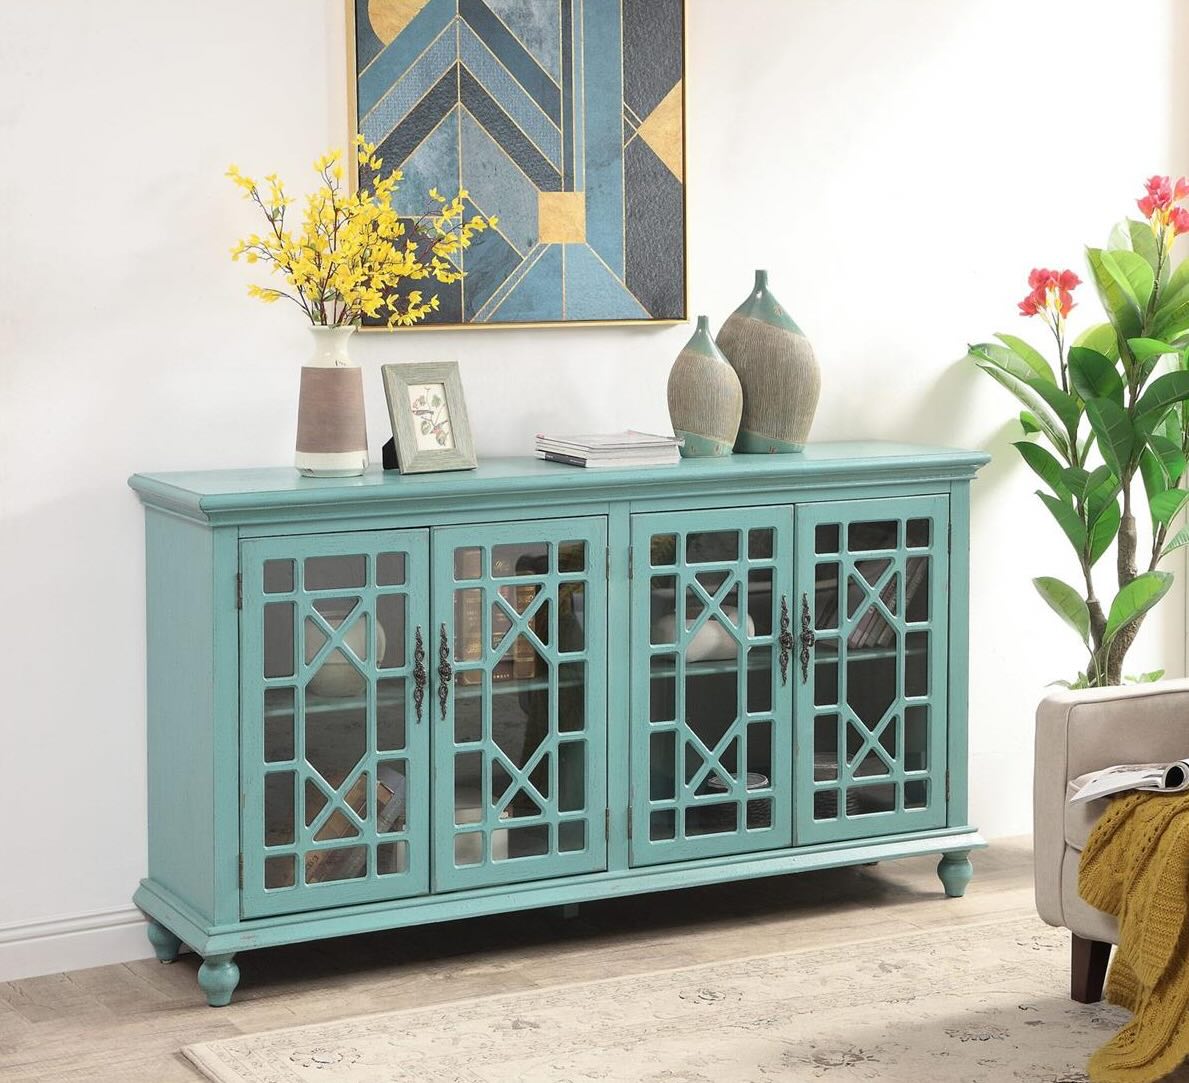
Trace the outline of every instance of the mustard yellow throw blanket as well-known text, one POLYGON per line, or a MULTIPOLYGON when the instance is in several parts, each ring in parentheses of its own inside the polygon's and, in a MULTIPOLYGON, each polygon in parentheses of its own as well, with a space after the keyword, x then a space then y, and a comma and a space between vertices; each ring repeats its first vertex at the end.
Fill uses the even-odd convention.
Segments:
POLYGON ((1091 905, 1120 919, 1120 944, 1108 975, 1106 999, 1133 1012, 1133 1019, 1090 1059, 1089 1072, 1092 1083, 1154 1083, 1172 1072, 1189 1056, 1189 794, 1167 795, 1135 793, 1114 800, 1093 830, 1082 855, 1079 873, 1079 893, 1091 905))

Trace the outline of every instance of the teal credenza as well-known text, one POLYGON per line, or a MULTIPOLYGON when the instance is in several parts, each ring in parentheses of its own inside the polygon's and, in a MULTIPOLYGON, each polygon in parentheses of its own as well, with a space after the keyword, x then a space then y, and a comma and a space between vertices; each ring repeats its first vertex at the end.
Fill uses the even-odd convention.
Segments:
POLYGON ((198 977, 211 1005, 227 1004, 238 980, 235 954, 259 947, 505 911, 936 852, 945 892, 960 896, 970 877, 969 851, 984 844, 967 820, 968 486, 984 454, 897 444, 815 444, 799 455, 688 460, 661 470, 582 470, 526 459, 487 460, 474 472, 313 480, 286 468, 133 476, 147 515, 149 875, 135 893, 159 959, 172 960, 183 942, 205 957, 198 977))

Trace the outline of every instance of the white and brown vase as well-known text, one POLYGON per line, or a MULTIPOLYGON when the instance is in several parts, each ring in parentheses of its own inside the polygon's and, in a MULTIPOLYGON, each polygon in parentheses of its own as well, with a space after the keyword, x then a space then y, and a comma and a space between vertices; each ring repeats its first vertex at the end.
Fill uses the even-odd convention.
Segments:
POLYGON ((708 318, 699 315, 695 332, 674 363, 668 380, 667 395, 671 422, 676 436, 682 439, 681 453, 682 457, 712 457, 730 455, 738 432, 743 403, 739 378, 710 336, 708 318))
POLYGON ((767 289, 767 271, 757 270, 754 289, 742 305, 728 318, 717 336, 717 345, 738 374, 743 390, 743 415, 734 451, 744 453, 786 453, 803 451, 812 425, 820 393, 820 370, 812 345, 790 315, 767 289))
POLYGON ((368 464, 366 429, 361 368, 349 357, 348 345, 353 326, 312 326, 315 343, 314 355, 301 371, 295 465, 301 474, 311 477, 347 477, 363 474, 368 464))

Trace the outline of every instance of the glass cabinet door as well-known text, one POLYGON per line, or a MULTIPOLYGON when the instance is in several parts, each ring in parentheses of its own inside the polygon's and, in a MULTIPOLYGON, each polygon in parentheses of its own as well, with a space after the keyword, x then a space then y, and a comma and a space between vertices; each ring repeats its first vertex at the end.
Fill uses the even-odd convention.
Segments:
POLYGON ((595 871, 606 867, 606 521, 601 517, 437 528, 433 532, 434 573, 432 654, 433 694, 429 708, 434 728, 434 889, 447 890, 595 871))
POLYGON ((797 608, 794 631, 797 637, 797 842, 807 844, 942 827, 946 821, 947 648, 948 598, 948 497, 940 496, 827 503, 797 508, 797 608))
POLYGON ((785 847, 792 839, 792 655, 788 627, 792 603, 792 510, 788 506, 669 514, 639 514, 632 516, 631 665, 632 863, 639 865, 785 847))
POLYGON ((429 881, 427 656, 429 648, 427 531, 411 530, 258 539, 241 543, 241 585, 242 911, 247 917, 425 894, 429 881))

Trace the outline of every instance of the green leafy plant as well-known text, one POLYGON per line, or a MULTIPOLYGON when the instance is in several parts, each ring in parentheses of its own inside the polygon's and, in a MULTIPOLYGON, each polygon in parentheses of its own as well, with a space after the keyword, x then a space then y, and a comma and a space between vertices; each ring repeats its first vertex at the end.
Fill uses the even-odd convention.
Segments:
MULTIPOLYGON (((1159 565, 1173 551, 1189 543, 1189 528, 1172 529, 1189 496, 1184 486, 1189 435, 1189 259, 1173 268, 1171 250, 1177 235, 1189 232, 1188 180, 1152 176, 1138 205, 1145 221, 1127 219, 1115 228, 1106 247, 1086 249, 1088 274, 1108 318, 1067 343, 1066 323, 1080 279, 1072 271, 1032 270, 1029 295, 1019 304, 1021 315, 1043 319, 1056 341, 1057 366, 1022 338, 1006 334, 970 347, 969 357, 1024 405, 1019 417, 1026 438, 1013 445, 1045 486, 1036 492, 1073 549, 1081 575, 1078 587, 1048 575, 1032 580, 1044 600, 1080 638, 1088 653, 1086 668, 1068 685, 1079 687, 1122 684, 1124 661, 1145 617, 1170 589, 1174 576, 1159 565), (1094 569, 1114 545, 1116 593, 1106 606, 1095 588, 1094 569), (1137 475, 1142 489, 1145 544, 1141 552, 1135 496, 1137 475)), ((1160 672, 1129 679, 1155 680, 1160 672)))

